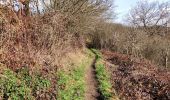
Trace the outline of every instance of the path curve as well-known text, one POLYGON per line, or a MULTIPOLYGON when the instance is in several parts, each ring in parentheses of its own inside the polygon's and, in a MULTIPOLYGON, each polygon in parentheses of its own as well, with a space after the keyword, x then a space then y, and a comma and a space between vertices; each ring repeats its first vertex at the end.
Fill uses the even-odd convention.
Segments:
POLYGON ((87 68, 89 69, 86 70, 85 80, 86 82, 85 86, 86 85, 85 100, 101 100, 99 99, 100 95, 98 91, 98 83, 96 79, 96 75, 95 68, 96 58, 95 58, 91 66, 87 68))

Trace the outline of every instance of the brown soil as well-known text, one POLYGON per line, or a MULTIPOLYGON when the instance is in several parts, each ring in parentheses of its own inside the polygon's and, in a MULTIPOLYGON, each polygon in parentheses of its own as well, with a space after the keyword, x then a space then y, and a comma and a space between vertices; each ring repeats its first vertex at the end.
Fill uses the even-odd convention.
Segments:
POLYGON ((95 74, 95 67, 94 66, 96 61, 95 59, 91 67, 89 67, 86 71, 85 82, 86 80, 86 89, 85 96, 85 100, 101 100, 99 99, 100 95, 98 91, 98 87, 97 89, 98 85, 95 74))

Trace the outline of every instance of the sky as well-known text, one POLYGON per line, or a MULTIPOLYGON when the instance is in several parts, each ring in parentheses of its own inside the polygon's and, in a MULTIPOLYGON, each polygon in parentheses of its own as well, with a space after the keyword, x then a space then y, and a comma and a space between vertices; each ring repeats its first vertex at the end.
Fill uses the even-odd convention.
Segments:
MULTIPOLYGON (((117 18, 116 22, 121 23, 123 23, 124 19, 125 19, 127 14, 132 7, 134 7, 139 0, 115 0, 114 2, 116 6, 116 11, 118 15, 117 18)), ((170 1, 170 0, 147 0, 149 1, 153 2, 151 1, 156 1, 163 2, 170 1)))

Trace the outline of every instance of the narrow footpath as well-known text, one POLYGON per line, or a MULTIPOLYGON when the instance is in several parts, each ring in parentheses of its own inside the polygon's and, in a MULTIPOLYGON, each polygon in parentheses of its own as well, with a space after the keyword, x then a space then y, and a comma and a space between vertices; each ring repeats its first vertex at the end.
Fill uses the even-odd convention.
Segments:
POLYGON ((86 80, 86 89, 85 96, 85 100, 101 100, 100 97, 100 93, 98 91, 98 81, 97 83, 95 68, 96 58, 95 58, 92 64, 86 71, 85 82, 86 80))

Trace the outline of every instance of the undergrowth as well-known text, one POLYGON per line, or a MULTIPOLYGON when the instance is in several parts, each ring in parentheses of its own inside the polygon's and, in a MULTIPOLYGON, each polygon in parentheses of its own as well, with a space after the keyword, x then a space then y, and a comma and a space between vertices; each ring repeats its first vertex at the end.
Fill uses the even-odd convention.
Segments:
POLYGON ((33 96, 31 94, 31 90, 25 83, 18 79, 15 73, 10 70, 5 70, 2 74, 0 78, 0 91, 1 99, 10 100, 32 100, 33 98, 33 96))
POLYGON ((32 93, 32 95, 36 97, 41 93, 42 93, 48 90, 49 87, 50 89, 51 84, 49 80, 43 77, 42 76, 40 73, 37 73, 33 75, 30 75, 29 70, 26 68, 22 68, 17 74, 18 78, 25 83, 26 83, 26 84, 30 89, 31 87, 32 93))
POLYGON ((5 100, 35 100, 36 96, 37 98, 38 93, 41 93, 46 90, 50 87, 50 81, 44 78, 40 75, 38 74, 34 75, 30 75, 28 70, 25 68, 22 69, 17 72, 17 73, 9 69, 4 69, 4 70, 0 75, 0 99, 5 100))

